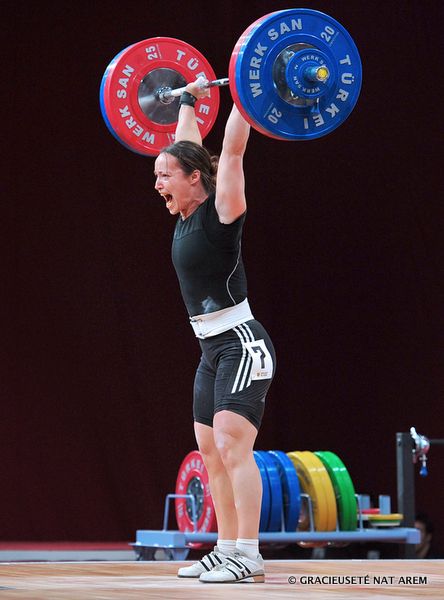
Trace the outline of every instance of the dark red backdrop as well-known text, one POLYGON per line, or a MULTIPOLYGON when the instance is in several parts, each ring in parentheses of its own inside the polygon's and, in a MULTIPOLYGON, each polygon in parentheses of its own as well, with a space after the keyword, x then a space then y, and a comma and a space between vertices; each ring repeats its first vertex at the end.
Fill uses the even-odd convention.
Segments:
MULTIPOLYGON (((153 160, 128 152, 112 138, 101 119, 98 98, 101 75, 113 55, 131 43, 158 35, 183 38, 207 55, 218 76, 227 76, 229 56, 240 33, 255 19, 273 10, 289 7, 288 2, 265 0, 206 2, 7 2, 4 20, 12 53, 3 83, 9 101, 3 107, 3 123, 11 132, 7 166, 10 191, 4 198, 11 219, 6 240, 11 288, 7 313, 5 373, 0 424, 2 538, 6 540, 133 540, 137 528, 161 528, 164 495, 174 488, 177 470, 184 455, 194 447, 191 407, 192 380, 200 353, 187 320, 170 260, 170 240, 174 222, 153 190, 153 160)), ((278 373, 271 390, 257 447, 288 450, 329 449, 337 452, 348 466, 359 492, 391 494, 396 509, 395 433, 413 426, 430 437, 444 437, 442 326, 442 159, 439 152, 442 16, 441 2, 352 2, 307 0, 303 5, 331 14, 351 32, 361 52, 365 78, 359 103, 348 121, 331 135, 309 143, 280 143, 253 132, 245 165, 249 211, 243 246, 253 311, 272 333, 278 354, 278 373)), ((438 447, 430 453, 430 477, 416 481, 418 507, 432 514, 440 532, 444 532, 442 477, 444 454, 438 447)), ((225 88, 219 118, 206 143, 218 151, 231 97, 225 88)))

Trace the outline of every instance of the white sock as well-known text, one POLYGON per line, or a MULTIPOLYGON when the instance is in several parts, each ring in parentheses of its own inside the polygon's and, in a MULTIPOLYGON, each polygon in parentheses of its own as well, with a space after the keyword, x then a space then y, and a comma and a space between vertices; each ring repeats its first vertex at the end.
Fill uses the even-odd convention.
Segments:
POLYGON ((259 553, 259 539, 246 539, 238 538, 236 541, 236 549, 242 552, 252 559, 256 559, 259 553))
POLYGON ((217 542, 217 546, 220 552, 224 553, 222 554, 228 555, 233 554, 236 549, 236 540, 226 540, 218 539, 217 542))

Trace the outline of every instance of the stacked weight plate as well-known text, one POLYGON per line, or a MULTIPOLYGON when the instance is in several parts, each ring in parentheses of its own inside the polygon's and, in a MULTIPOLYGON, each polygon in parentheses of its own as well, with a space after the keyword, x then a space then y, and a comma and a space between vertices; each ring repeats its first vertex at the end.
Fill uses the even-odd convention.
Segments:
POLYGON ((290 531, 296 531, 299 517, 300 497, 299 480, 291 463, 285 453, 278 451, 267 452, 263 451, 255 451, 254 456, 262 477, 263 491, 260 525, 260 531, 276 532, 281 530, 290 531))
MULTIPOLYGON (((216 78, 214 71, 203 55, 191 45, 178 39, 166 37, 147 38, 129 46, 115 56, 106 69, 101 81, 100 92, 100 107, 106 125, 113 136, 126 148, 143 155, 156 156, 162 148, 174 142, 179 108, 179 98, 172 98, 171 102, 164 103, 159 100, 159 91, 180 88, 200 75, 211 81, 216 78)), ((197 121, 202 137, 206 136, 214 124, 219 108, 219 89, 213 88, 209 97, 197 102, 196 107, 197 121)))
POLYGON ((342 124, 354 108, 360 93, 362 78, 362 67, 358 50, 350 35, 335 19, 316 10, 298 8, 275 11, 257 20, 246 29, 237 42, 230 59, 229 72, 230 89, 235 103, 246 120, 258 131, 275 139, 288 140, 305 140, 317 138, 327 134, 342 124), (312 78, 306 67, 323 67, 327 79, 312 78))
POLYGON ((357 505, 353 483, 347 470, 344 464, 338 456, 331 452, 327 451, 319 451, 315 453, 322 462, 328 473, 333 486, 336 499, 340 530, 345 531, 354 531, 357 527, 357 505))
MULTIPOLYGON (((177 476, 175 493, 180 496, 192 495, 194 498, 194 512, 193 509, 193 501, 189 498, 180 497, 175 499, 175 506, 176 520, 180 531, 185 532, 193 532, 195 527, 198 532, 213 532, 217 530, 217 525, 215 512, 209 486, 208 473, 202 459, 201 454, 197 451, 192 451, 183 460, 177 476)), ((202 548, 204 545, 200 543, 194 543, 189 545, 194 548, 202 548)))
MULTIPOLYGON (((295 451, 287 453, 290 459, 291 459, 298 475, 303 492, 309 495, 311 499, 313 513, 314 527, 316 531, 333 531, 336 529, 337 511, 333 487, 327 472, 319 458, 314 454, 310 452, 299 452, 295 451)), ((299 524, 299 529, 305 531, 309 529, 310 520, 308 512, 306 507, 299 524)), ((322 545, 326 545, 325 543, 317 544, 310 544, 304 543, 305 546, 322 545)))
MULTIPOLYGON (((313 516, 314 531, 354 531, 357 526, 357 507, 354 486, 345 465, 337 455, 330 451, 304 452, 295 451, 287 453, 277 450, 271 451, 254 451, 254 456, 261 475, 263 492, 259 528, 261 532, 297 531, 306 531, 310 529, 309 504, 305 501, 301 502, 301 494, 306 494, 310 497, 313 516)), ((197 528, 198 532, 216 531, 215 515, 208 483, 208 476, 199 453, 195 451, 186 456, 177 475, 176 493, 189 493, 195 495, 198 521, 197 528)), ((178 499, 176 503, 176 517, 180 531, 192 531, 193 527, 190 500, 178 499)), ((300 543, 305 546, 326 545, 325 543, 300 543)))

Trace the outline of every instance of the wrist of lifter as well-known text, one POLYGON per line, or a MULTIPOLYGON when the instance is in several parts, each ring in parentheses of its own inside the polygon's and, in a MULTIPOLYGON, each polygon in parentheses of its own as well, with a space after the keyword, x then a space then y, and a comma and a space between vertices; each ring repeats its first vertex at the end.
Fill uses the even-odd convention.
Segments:
POLYGON ((184 105, 189 106, 194 108, 197 99, 194 95, 187 91, 185 91, 181 94, 179 104, 180 106, 184 105))

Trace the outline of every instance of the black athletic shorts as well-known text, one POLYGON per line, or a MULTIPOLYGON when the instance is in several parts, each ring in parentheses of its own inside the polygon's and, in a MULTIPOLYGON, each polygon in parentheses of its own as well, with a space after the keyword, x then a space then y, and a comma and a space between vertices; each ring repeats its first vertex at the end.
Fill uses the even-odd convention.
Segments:
POLYGON ((265 398, 275 372, 276 362, 274 347, 266 331, 258 321, 250 320, 219 335, 199 340, 203 352, 196 374, 194 385, 194 399, 193 408, 194 420, 212 427, 214 414, 222 410, 228 410, 244 416, 258 429, 264 412, 265 398))

